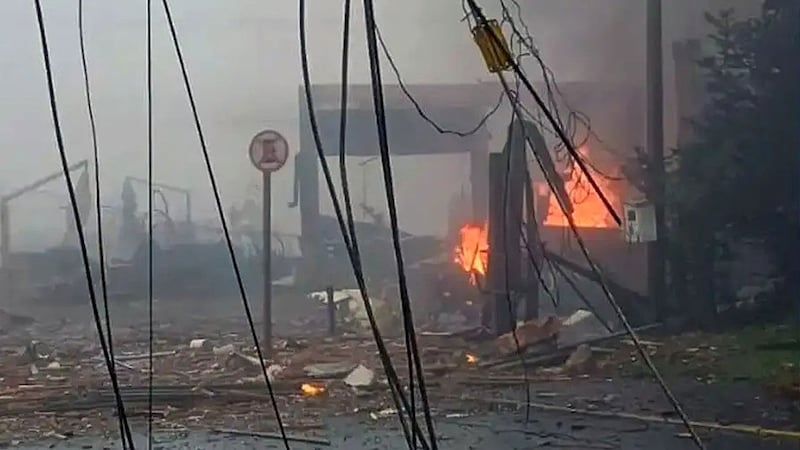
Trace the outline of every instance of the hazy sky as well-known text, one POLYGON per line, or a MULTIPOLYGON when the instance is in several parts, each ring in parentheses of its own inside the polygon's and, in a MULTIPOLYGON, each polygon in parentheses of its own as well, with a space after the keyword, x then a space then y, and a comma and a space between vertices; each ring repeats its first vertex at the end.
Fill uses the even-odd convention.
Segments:
MULTIPOLYGON (((299 71, 297 1, 236 0, 170 0, 208 142, 226 204, 238 200, 259 177, 246 158, 246 147, 253 133, 271 127, 285 133, 295 151, 297 143, 297 90, 301 80, 299 71)), ((124 175, 146 175, 145 80, 145 1, 119 0, 85 0, 87 49, 97 117, 102 164, 103 189, 108 193, 108 202, 116 202, 124 175)), ((641 80, 643 72, 644 0, 520 0, 528 24, 542 53, 560 80, 641 80)), ((0 6, 0 64, 3 82, 0 86, 0 148, 4 157, 0 170, 0 191, 6 191, 59 168, 33 7, 31 0, 4 0, 0 6)), ((376 0, 379 26, 407 82, 467 82, 488 78, 479 56, 461 20, 460 0, 376 0)), ((195 131, 159 1, 154 1, 155 140, 156 179, 193 189, 197 216, 212 216, 214 210, 195 131)), ((77 0, 43 0, 62 124, 71 161, 91 156, 91 151, 78 48, 77 0)), ((399 201, 405 227, 413 232, 441 231, 445 217, 429 218, 458 187, 468 166, 465 161, 454 158, 419 165, 419 161, 397 161, 399 201), (420 191, 419 183, 409 182, 408 176, 433 177, 442 181, 439 189, 420 191), (424 192, 427 203, 417 198, 424 192)), ((308 27, 312 77, 315 82, 337 82, 339 69, 341 0, 308 0, 308 27)), ((665 0, 665 46, 675 37, 701 33, 703 3, 695 0, 665 0)), ((284 206, 290 195, 293 170, 291 163, 275 176, 275 228, 290 232, 297 225, 297 214, 284 206)), ((352 82, 368 82, 361 3, 354 0, 352 82)), ((495 15, 497 0, 483 1, 489 15, 495 15)), ((353 172, 355 189, 359 186, 361 174, 353 172)), ((49 186, 52 191, 63 191, 63 183, 49 186)), ((367 181, 377 180, 376 165, 367 181)), ((369 202, 383 206, 382 198, 372 198, 369 202)), ((386 82, 392 81, 391 73, 385 69, 386 82)), ((493 125, 502 127, 505 117, 493 125)))

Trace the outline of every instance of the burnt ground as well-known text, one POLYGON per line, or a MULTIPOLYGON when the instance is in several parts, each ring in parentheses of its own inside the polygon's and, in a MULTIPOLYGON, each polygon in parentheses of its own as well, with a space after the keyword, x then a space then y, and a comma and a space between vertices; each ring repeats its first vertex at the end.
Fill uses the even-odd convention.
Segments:
MULTIPOLYGON (((510 400, 525 404, 524 386, 494 386, 487 373, 487 382, 457 389, 431 388, 436 426, 440 439, 440 448, 465 449, 509 448, 513 449, 552 448, 583 449, 681 449, 694 447, 681 426, 624 418, 603 418, 572 413, 530 409, 530 420, 525 422, 525 407, 494 400, 510 400)), ((669 379, 669 384, 693 420, 716 423, 723 426, 741 424, 784 430, 800 430, 800 415, 795 405, 766 391, 751 381, 728 380, 711 383, 681 376, 669 379)), ((535 380, 531 385, 533 403, 609 413, 621 412, 676 419, 672 409, 657 385, 648 379, 596 374, 557 381, 535 380)), ((385 449, 406 448, 394 416, 371 418, 370 414, 380 411, 375 404, 344 410, 336 405, 338 399, 324 395, 306 400, 316 412, 314 427, 288 430, 291 435, 311 436, 330 441, 330 448, 351 449, 385 449)), ((157 302, 159 332, 185 335, 187 339, 233 329, 244 332, 240 303, 194 304, 157 302)), ((158 432, 156 449, 225 448, 283 448, 279 440, 226 435, 210 432, 210 424, 188 418, 180 426, 158 432)), ((17 448, 36 449, 119 448, 115 423, 108 420, 91 429, 84 429, 72 436, 71 429, 63 427, 57 430, 58 438, 37 437, 25 438, 0 436, 0 440, 17 448)), ((780 439, 747 433, 697 428, 709 448, 725 450, 800 449, 800 439, 780 439)), ((27 306, 8 310, 33 316, 39 324, 60 322, 81 328, 89 340, 94 336, 89 307, 27 306)), ((302 334, 314 332, 316 325, 307 321, 311 306, 293 298, 284 304, 276 303, 276 334, 302 334)), ((125 335, 142 329, 147 306, 141 303, 113 306, 115 328, 125 335)), ((276 431, 269 405, 265 401, 248 405, 254 413, 246 419, 233 419, 224 424, 229 428, 276 431)), ((139 439, 138 448, 146 448, 146 425, 139 416, 130 419, 139 439)), ((302 416, 307 406, 295 403, 283 406, 289 415, 302 416)), ((292 443, 291 448, 324 448, 321 444, 292 443)), ((443 376, 437 383, 446 387, 448 376, 443 376)), ((260 310, 254 307, 254 316, 260 317, 260 310)))

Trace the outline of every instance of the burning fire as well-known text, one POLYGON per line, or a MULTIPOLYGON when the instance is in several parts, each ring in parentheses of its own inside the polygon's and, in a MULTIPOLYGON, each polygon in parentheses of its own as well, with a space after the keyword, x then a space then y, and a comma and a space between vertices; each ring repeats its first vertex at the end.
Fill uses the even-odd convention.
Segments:
MULTIPOLYGON (((572 217, 577 227, 584 228, 616 228, 617 225, 602 201, 586 178, 576 170, 570 179, 565 179, 565 188, 569 195, 573 208, 572 217)), ((556 198, 545 184, 544 191, 549 193, 549 201, 548 210, 544 225, 558 227, 568 227, 569 223, 561 209, 556 198)), ((619 199, 609 181, 603 177, 593 176, 600 189, 613 206, 619 205, 619 199)), ((585 146, 578 150, 583 156, 588 156, 588 150, 585 146)), ((541 195, 543 189, 541 185, 538 190, 541 195)))
POLYGON ((325 392, 325 387, 320 385, 313 384, 307 383, 301 384, 301 390, 304 396, 317 396, 325 392))
POLYGON ((467 352, 465 356, 467 364, 475 364, 478 362, 479 358, 475 355, 468 353, 467 352))
MULTIPOLYGON (((600 198, 585 177, 576 170, 569 179, 565 179, 565 188, 570 198, 573 209, 572 217, 576 226, 582 228, 589 228, 606 229, 617 228, 616 223, 600 198)), ((469 276, 470 283, 476 285, 478 276, 487 274, 489 256, 488 225, 465 224, 459 231, 460 240, 455 249, 455 261, 469 276)), ((542 225, 556 227, 568 227, 569 223, 561 209, 556 198, 550 190, 547 183, 537 183, 535 187, 537 196, 543 199, 549 197, 546 216, 542 225)), ((615 208, 620 204, 620 199, 610 181, 604 177, 594 176, 593 178, 605 196, 615 208)), ((577 150, 584 156, 588 158, 589 154, 587 146, 577 150)))
POLYGON ((465 272, 470 273, 470 283, 476 284, 476 274, 485 275, 488 267, 488 234, 487 227, 482 227, 477 225, 467 224, 460 229, 460 241, 456 248, 455 262, 461 266, 465 272))

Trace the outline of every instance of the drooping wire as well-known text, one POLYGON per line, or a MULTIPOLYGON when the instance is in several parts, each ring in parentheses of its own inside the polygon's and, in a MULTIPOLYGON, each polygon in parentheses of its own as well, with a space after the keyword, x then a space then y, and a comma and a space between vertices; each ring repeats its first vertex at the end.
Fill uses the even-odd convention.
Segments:
MULTIPOLYGON (((452 134, 465 137, 475 133, 485 124, 487 120, 497 112, 506 96, 501 90, 498 100, 494 107, 480 120, 478 124, 467 132, 463 132, 447 129, 435 122, 426 114, 405 84, 397 66, 381 34, 380 29, 376 25, 376 33, 384 54, 392 69, 399 86, 404 94, 415 107, 419 115, 437 131, 442 134, 452 134)), ((557 133, 546 126, 539 117, 534 115, 519 102, 517 104, 530 119, 539 125, 542 129, 557 138, 557 133)), ((531 259, 531 265, 535 268, 538 278, 555 308, 558 302, 556 297, 544 282, 540 269, 535 261, 531 259)), ((621 180, 621 178, 611 177, 603 173, 586 158, 586 164, 603 178, 615 181, 621 180)), ((471 25, 471 16, 468 11, 464 0, 462 0, 462 8, 465 20, 471 25)), ((552 71, 548 68, 551 77, 546 79, 548 88, 552 91, 549 80, 552 76, 552 71)), ((544 64, 537 52, 531 51, 527 55, 533 54, 544 64)), ((555 101, 551 92, 549 96, 551 105, 555 105, 555 101)), ((514 25, 509 12, 508 17, 503 19, 514 25)), ((522 22, 528 36, 527 26, 522 22)), ((555 89, 559 92, 557 84, 555 89)), ((478 257, 476 252, 473 257, 478 257)), ((588 121, 586 127, 590 127, 588 121)), ((521 52, 519 59, 523 56, 521 52)), ((520 34, 515 31, 515 35, 520 34)))
POLYGON ((236 256, 220 195, 209 154, 190 80, 171 12, 167 0, 162 0, 163 7, 176 56, 180 67, 182 78, 190 106, 196 131, 211 187, 224 236, 246 317, 262 372, 267 388, 276 419, 285 448, 290 449, 289 443, 276 399, 272 384, 269 378, 263 354, 254 323, 243 280, 236 256))
MULTIPOLYGON (((579 247, 592 272, 597 276, 601 289, 634 343, 642 359, 655 378, 665 395, 682 421, 697 447, 701 449, 706 448, 679 402, 653 363, 627 318, 608 287, 604 276, 592 258, 578 229, 561 196, 555 196, 559 206, 568 222, 570 230, 574 236, 579 247)), ((503 45, 501 38, 491 31, 489 34, 495 46, 501 50, 518 78, 527 88, 560 136, 567 148, 571 150, 571 142, 565 138, 563 131, 559 128, 552 115, 547 109, 525 75, 503 45)), ((466 0, 476 21, 487 29, 491 29, 488 25, 488 21, 475 0, 466 0)), ((533 155, 540 167, 551 190, 555 191, 554 181, 545 169, 541 160, 535 150, 529 136, 525 132, 525 138, 531 148, 533 155)), ((511 101, 512 107, 516 109, 516 104, 512 99, 513 93, 500 72, 498 77, 504 90, 511 101)), ((581 166, 584 174, 591 181, 591 175, 581 166)), ((602 196, 602 192, 593 184, 598 195, 602 196)), ((574 159, 580 166, 583 161, 574 159)), ((609 208, 612 213, 614 208, 609 208)))
POLYGON ((505 97, 504 93, 501 92, 495 105, 480 119, 476 125, 466 131, 460 131, 444 128, 433 120, 423 109, 416 99, 411 93, 403 80, 399 70, 383 38, 377 25, 376 24, 375 30, 379 43, 386 58, 394 74, 399 87, 403 93, 412 104, 420 117, 424 120, 440 134, 450 134, 462 137, 467 137, 473 135, 479 131, 486 123, 499 109, 505 97))
MULTIPOLYGON (((378 326, 369 296, 363 272, 356 233, 351 209, 347 218, 352 234, 348 231, 330 171, 325 155, 316 118, 309 71, 305 19, 305 0, 299 0, 299 30, 301 65, 308 118, 318 158, 329 193, 339 227, 354 273, 357 284, 378 352, 390 389, 390 393, 398 413, 398 419, 401 425, 408 447, 412 448, 414 444, 402 411, 410 411, 409 401, 405 397, 403 390, 378 326)), ((415 416, 409 416, 410 426, 414 433, 420 435, 418 440, 424 449, 429 450, 427 442, 423 437, 415 416)))
MULTIPOLYGON (((394 185, 392 178, 391 158, 389 152, 382 81, 381 76, 373 0, 364 0, 364 12, 373 99, 385 190, 396 262, 399 290, 404 322, 404 330, 408 335, 408 341, 413 359, 413 365, 416 372, 419 391, 426 423, 431 444, 433 450, 437 449, 436 437, 428 399, 423 368, 417 344, 411 307, 400 240, 394 185)), ((415 396, 413 390, 410 395, 415 396)))
MULTIPOLYGON (((360 255, 349 187, 349 181, 346 160, 346 144, 349 77, 349 52, 351 13, 352 9, 351 0, 345 0, 344 5, 342 48, 341 77, 340 116, 339 144, 338 155, 342 195, 349 234, 349 239, 360 262, 360 255)), ((410 410, 414 412, 414 400, 412 395, 410 402, 410 410)), ((415 432, 413 427, 409 438, 414 443, 415 432)), ((399 381, 396 386, 399 388, 399 381)), ((404 431, 408 428, 404 426, 404 431)))
MULTIPOLYGON (((653 363, 627 318, 608 287, 604 276, 589 253, 587 248, 571 214, 569 214, 563 199, 559 196, 555 196, 560 207, 568 222, 571 231, 590 269, 598 278, 599 284, 604 294, 632 340, 640 356, 657 381, 668 400, 681 419, 697 447, 704 450, 705 447, 681 405, 653 363)), ((542 171, 550 189, 554 191, 554 181, 544 169, 539 157, 534 150, 534 156, 542 171)), ((498 76, 510 98, 511 94, 510 89, 502 76, 498 76)), ((486 23, 485 17, 478 10, 477 18, 482 23, 486 23)), ((470 4, 474 4, 474 0, 467 0, 470 4)), ((494 39, 500 39, 491 33, 494 39)), ((528 141, 529 145, 533 148, 532 142, 528 141)), ((526 133, 526 140, 529 139, 526 133)))
MULTIPOLYGON (((415 368, 412 353, 408 328, 404 326, 404 342, 406 351, 407 367, 409 376, 408 383, 408 389, 410 397, 410 416, 416 418, 416 394, 414 382, 415 374, 414 370, 415 368)), ((419 105, 408 92, 404 85, 400 79, 399 72, 395 71, 396 76, 401 89, 404 93, 412 102, 420 116, 439 131, 441 129, 424 113, 419 105)), ((375 33, 378 35, 383 51, 394 68, 394 64, 388 51, 380 36, 377 26, 375 33)), ((413 428, 411 434, 412 446, 416 448, 417 437, 416 432, 413 428)), ((475 128, 473 132, 478 130, 480 128, 475 128)), ((402 312, 405 316, 405 311, 402 312)))
MULTIPOLYGON (((340 114, 339 145, 338 152, 338 157, 342 195, 350 238, 350 242, 356 242, 356 232, 349 186, 348 172, 346 160, 347 113, 348 107, 349 69, 349 60, 351 9, 351 0, 344 0, 344 8, 342 42, 341 77, 340 114)), ((357 248, 357 244, 353 245, 357 248)))
MULTIPOLYGON (((350 193, 346 157, 347 115, 349 79, 349 52, 351 13, 351 0, 345 0, 344 7, 342 44, 340 115, 340 123, 338 156, 342 194, 350 242, 357 260, 360 265, 360 255, 350 193)), ((401 423, 406 439, 410 442, 410 446, 414 446, 416 442, 416 432, 417 426, 412 425, 410 432, 401 417, 401 423)), ((396 391, 402 395, 399 380, 391 389, 396 405, 399 404, 396 391)), ((415 411, 413 394, 410 400, 410 411, 415 411)), ((414 414, 411 413, 412 421, 416 422, 414 414)), ((308 98, 312 99, 309 91, 308 98)), ((412 394, 414 389, 409 389, 412 394)), ((309 110, 313 109, 309 105, 309 110)), ((332 190, 330 195, 334 195, 332 190)))
MULTIPOLYGON (((477 125, 467 132, 456 131, 444 128, 431 119, 424 111, 405 85, 403 81, 400 73, 380 33, 379 29, 376 24, 375 29, 375 33, 385 56, 389 62, 399 86, 404 94, 412 103, 420 116, 437 131, 442 134, 452 134, 465 137, 473 134, 483 127, 488 119, 497 112, 503 101, 506 96, 502 90, 495 106, 481 119, 477 125)), ((527 404, 530 404, 530 393, 527 370, 524 355, 521 349, 516 330, 515 324, 512 324, 512 334, 516 347, 516 352, 520 359, 525 372, 524 375, 526 382, 526 392, 527 404)), ((510 296, 508 275, 506 272, 506 300, 508 304, 510 317, 514 316, 513 309, 513 303, 510 296)), ((507 191, 508 186, 506 182, 503 198, 503 204, 506 205, 507 191)), ((555 304, 555 298, 545 285, 546 291, 555 304)), ((526 420, 530 419, 529 418, 530 409, 526 409, 526 420)), ((477 248, 474 256, 477 257, 477 248)), ((531 263, 536 266, 535 260, 531 263)), ((508 245, 504 241, 504 246, 508 245)), ((412 392, 414 388, 409 388, 412 392)), ((537 266, 537 273, 539 273, 537 266)))
MULTIPOLYGON (((503 14, 503 21, 511 26, 512 34, 516 41, 524 50, 524 55, 520 52, 520 59, 524 56, 530 56, 534 58, 540 68, 544 82, 550 109, 561 126, 568 128, 570 137, 573 142, 580 142, 574 146, 580 148, 592 138, 599 144, 601 149, 618 156, 620 151, 612 149, 597 133, 592 127, 591 120, 586 114, 572 107, 568 99, 561 90, 552 70, 544 61, 539 50, 535 47, 533 39, 528 26, 523 18, 521 6, 517 0, 511 0, 516 10, 516 20, 503 0, 500 1, 503 14), (576 140, 577 123, 583 125, 586 129, 586 134, 582 139, 576 140), (565 123, 562 119, 556 95, 568 112, 565 123)), ((578 154, 586 166, 599 176, 610 181, 623 181, 623 177, 609 175, 600 169, 585 155, 578 154)), ((563 143, 559 142, 555 145, 556 158, 561 159, 558 152, 564 148, 563 143)), ((533 118, 533 114, 520 103, 519 106, 533 118)), ((542 128, 546 131, 556 134, 546 126, 542 128)), ((570 172, 574 171, 574 167, 570 164, 570 172)), ((518 64, 522 70, 522 65, 520 60, 518 64)))
MULTIPOLYGON (((113 338, 108 297, 107 278, 103 232, 100 175, 99 150, 95 117, 91 93, 85 42, 83 0, 78 0, 78 26, 81 63, 92 144, 95 181, 95 200, 98 254, 100 273, 101 291, 106 329, 106 335, 111 366, 115 371, 116 363, 114 355, 113 338)), ((118 418, 123 449, 127 449, 132 441, 131 433, 128 421, 124 414, 117 414, 118 418)))
POLYGON ((46 29, 40 0, 34 0, 35 11, 39 31, 41 48, 47 84, 50 110, 52 118, 59 157, 70 201, 71 208, 76 229, 90 300, 94 323, 114 393, 117 412, 123 419, 124 434, 122 438, 124 442, 127 438, 129 448, 134 450, 134 445, 128 424, 127 418, 115 368, 104 333, 96 294, 91 271, 86 239, 67 157, 60 123, 51 64, 49 47, 47 42, 46 29))
MULTIPOLYGON (((569 137, 565 132, 559 118, 548 109, 543 100, 533 87, 531 83, 525 75, 520 65, 508 51, 501 41, 499 37, 494 35, 494 33, 489 33, 490 37, 502 52, 502 56, 508 61, 511 68, 531 95, 539 108, 543 113, 560 140, 595 192, 598 196, 610 215, 619 226, 622 226, 622 221, 615 209, 606 196, 602 191, 569 137)), ((474 0, 466 0, 472 14, 481 26, 485 26, 488 22, 474 0)))
POLYGON ((148 232, 147 237, 148 281, 147 293, 148 297, 148 416, 147 420, 148 426, 148 450, 152 450, 153 444, 153 414, 154 352, 154 288, 153 277, 154 273, 153 266, 153 221, 154 209, 153 200, 154 196, 153 187, 153 96, 152 39, 152 0, 146 0, 146 64, 147 152, 148 232))

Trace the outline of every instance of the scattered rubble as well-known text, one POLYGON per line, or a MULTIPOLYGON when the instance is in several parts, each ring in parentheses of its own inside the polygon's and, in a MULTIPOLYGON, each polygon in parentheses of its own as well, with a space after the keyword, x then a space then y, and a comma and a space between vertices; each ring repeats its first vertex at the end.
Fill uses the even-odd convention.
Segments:
MULTIPOLYGON (((361 293, 358 289, 345 289, 333 291, 333 301, 337 308, 338 318, 346 324, 355 324, 361 331, 367 331, 371 329, 361 293)), ((370 302, 378 327, 382 332, 391 334, 399 331, 400 321, 400 313, 397 307, 397 302, 390 302, 383 296, 370 295, 370 302)), ((314 292, 307 296, 324 304, 328 302, 326 292, 314 292)))
POLYGON ((355 364, 348 362, 335 362, 331 363, 321 363, 309 365, 303 368, 303 370, 309 377, 316 378, 334 378, 349 373, 355 366, 355 364))
POLYGON ((497 350, 500 355, 511 355, 534 345, 549 341, 554 345, 554 341, 561 327, 561 323, 559 319, 554 317, 549 317, 541 324, 534 320, 525 323, 517 327, 515 331, 504 334, 496 339, 496 344, 497 350))
POLYGON ((190 341, 189 348, 197 350, 201 349, 205 349, 209 348, 210 342, 206 339, 194 339, 190 341))
MULTIPOLYGON (((114 426, 114 397, 100 352, 90 329, 77 331, 63 327, 58 342, 28 335, 8 338, 0 352, 0 421, 7 443, 13 438, 30 439, 47 435, 56 439, 114 426), (55 424, 41 426, 43 416, 64 417, 55 424)), ((591 314, 577 313, 563 319, 554 317, 522 324, 517 331, 526 366, 534 368, 525 380, 514 341, 508 334, 491 340, 481 328, 454 332, 421 332, 418 336, 429 392, 441 400, 468 390, 501 390, 537 381, 570 380, 596 371, 608 350, 597 347, 605 342, 632 351, 624 342, 626 333, 615 333, 560 347, 562 334, 592 320, 591 314)), ((258 423, 272 420, 261 364, 246 333, 215 334, 206 330, 187 342, 187 336, 165 329, 154 344, 154 398, 158 427, 169 428, 198 426, 228 429, 247 417, 258 423)), ((345 333, 334 337, 276 338, 266 371, 289 427, 314 427, 323 417, 359 413, 377 420, 396 415, 372 337, 345 333)), ((148 357, 144 330, 130 329, 114 338, 116 361, 123 397, 131 415, 142 414, 147 404, 148 357)), ((408 382, 403 337, 385 339, 402 384, 408 382)), ((661 342, 643 341, 647 348, 657 352, 663 346, 661 342)), ((541 390, 538 398, 552 398, 561 394, 541 390)), ((698 354, 710 351, 708 345, 698 354)))
POLYGON ((593 355, 591 347, 585 344, 581 344, 569 357, 564 364, 563 368, 565 372, 569 373, 578 374, 585 373, 589 371, 593 362, 593 355))
POLYGON ((230 355, 234 353, 235 353, 235 346, 232 344, 228 344, 218 347, 213 347, 212 351, 214 355, 230 355))
POLYGON ((359 365, 350 372, 344 380, 344 383, 349 386, 355 388, 365 388, 371 386, 375 380, 375 373, 371 370, 362 365, 359 365))

